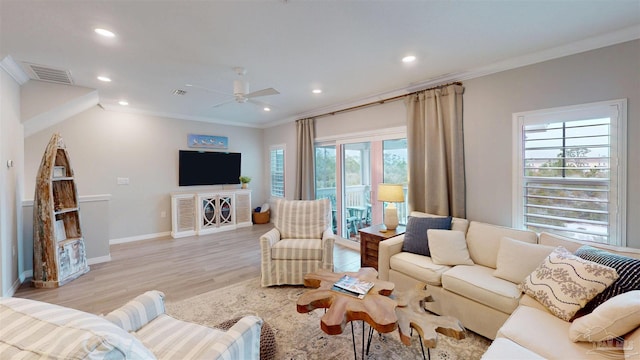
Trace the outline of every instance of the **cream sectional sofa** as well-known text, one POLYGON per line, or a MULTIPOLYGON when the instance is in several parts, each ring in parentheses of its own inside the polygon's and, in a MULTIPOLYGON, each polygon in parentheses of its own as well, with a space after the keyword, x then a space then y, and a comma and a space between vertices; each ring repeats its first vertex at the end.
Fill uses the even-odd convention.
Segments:
MULTIPOLYGON (((569 322, 560 319, 548 312, 544 306, 528 296, 523 295, 516 282, 494 276, 499 261, 505 262, 504 258, 498 259, 501 242, 504 237, 551 250, 560 245, 572 252, 581 247, 583 243, 544 233, 540 234, 463 219, 453 218, 451 230, 464 232, 469 256, 474 264, 449 266, 435 264, 431 257, 401 251, 405 235, 385 240, 379 244, 379 279, 395 282, 397 289, 406 289, 418 283, 426 283, 434 301, 424 304, 427 309, 438 314, 455 316, 467 328, 490 339, 495 339, 486 358, 518 359, 559 358, 625 358, 621 351, 611 351, 607 354, 593 350, 593 344, 584 342, 573 343, 568 336, 569 322)), ((623 255, 640 259, 640 250, 587 243, 592 246, 623 255)), ((524 255, 521 259, 511 260, 510 265, 514 273, 530 272, 531 259, 524 255), (516 269, 519 265, 528 269, 516 269)), ((640 351, 640 330, 635 330, 636 347, 640 351)), ((412 212, 411 216, 424 217, 434 217, 428 214, 412 212)))
POLYGON ((32 300, 17 298, 0 298, 0 359, 28 359, 35 358, 58 359, 246 359, 258 359, 260 354, 260 335, 263 321, 257 316, 247 316, 241 319, 227 331, 207 327, 175 319, 164 313, 164 294, 158 291, 149 291, 103 317, 64 307, 32 300))

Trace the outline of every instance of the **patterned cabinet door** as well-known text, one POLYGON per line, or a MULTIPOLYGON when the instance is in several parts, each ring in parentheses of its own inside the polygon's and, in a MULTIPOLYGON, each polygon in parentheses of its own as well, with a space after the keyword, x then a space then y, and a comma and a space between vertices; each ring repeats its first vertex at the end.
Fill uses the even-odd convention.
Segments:
POLYGON ((210 197, 202 198, 201 228, 205 229, 217 226, 217 197, 210 197))
POLYGON ((234 224, 233 217, 233 196, 229 196, 225 195, 226 196, 219 196, 217 200, 218 210, 218 226, 222 226, 234 224))

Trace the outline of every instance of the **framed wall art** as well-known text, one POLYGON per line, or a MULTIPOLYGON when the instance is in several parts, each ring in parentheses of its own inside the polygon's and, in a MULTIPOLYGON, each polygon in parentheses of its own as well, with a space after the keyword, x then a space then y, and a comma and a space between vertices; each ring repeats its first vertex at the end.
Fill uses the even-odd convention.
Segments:
POLYGON ((201 135, 195 134, 188 134, 188 148, 200 148, 223 149, 228 149, 228 138, 224 136, 201 135))

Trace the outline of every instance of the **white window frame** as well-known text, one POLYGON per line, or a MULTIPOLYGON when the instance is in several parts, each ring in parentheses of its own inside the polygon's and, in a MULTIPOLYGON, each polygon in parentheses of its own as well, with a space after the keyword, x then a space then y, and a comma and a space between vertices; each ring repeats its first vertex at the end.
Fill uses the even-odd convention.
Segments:
POLYGON ((513 121, 513 192, 512 227, 525 229, 524 218, 524 126, 526 125, 578 120, 591 117, 595 114, 601 114, 611 117, 611 135, 610 158, 611 174, 609 182, 610 192, 609 245, 626 246, 626 190, 627 134, 626 130, 627 122, 627 99, 613 100, 532 111, 514 113, 512 117, 513 121))
POLYGON ((286 194, 286 144, 279 144, 270 146, 269 155, 269 174, 270 192, 270 196, 274 198, 285 198, 286 194), (274 194, 274 190, 273 175, 272 171, 273 167, 272 160, 272 155, 274 151, 278 151, 282 149, 283 157, 282 182, 282 195, 274 194))

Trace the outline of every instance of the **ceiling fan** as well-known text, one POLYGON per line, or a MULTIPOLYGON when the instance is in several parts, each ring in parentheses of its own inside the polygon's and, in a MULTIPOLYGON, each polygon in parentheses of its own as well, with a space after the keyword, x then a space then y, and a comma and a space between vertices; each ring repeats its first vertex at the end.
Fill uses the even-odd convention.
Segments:
POLYGON ((233 70, 240 78, 234 81, 233 95, 228 93, 206 88, 198 85, 187 84, 187 86, 203 89, 207 91, 219 93, 234 97, 233 99, 213 105, 212 107, 219 107, 223 105, 235 102, 240 103, 244 103, 249 102, 260 106, 267 107, 268 105, 254 99, 258 97, 281 94, 275 88, 267 88, 249 93, 249 83, 241 78, 247 73, 245 67, 234 67, 233 70))

